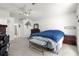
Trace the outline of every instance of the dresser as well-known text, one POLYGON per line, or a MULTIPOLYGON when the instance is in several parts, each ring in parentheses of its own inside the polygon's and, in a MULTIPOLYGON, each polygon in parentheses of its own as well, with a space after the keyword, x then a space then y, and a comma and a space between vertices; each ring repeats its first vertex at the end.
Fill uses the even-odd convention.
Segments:
POLYGON ((1 25, 0 23, 0 41, 6 34, 6 29, 7 25, 1 25))
POLYGON ((0 33, 3 33, 1 34, 6 33, 6 29, 7 25, 1 25, 0 23, 0 33))

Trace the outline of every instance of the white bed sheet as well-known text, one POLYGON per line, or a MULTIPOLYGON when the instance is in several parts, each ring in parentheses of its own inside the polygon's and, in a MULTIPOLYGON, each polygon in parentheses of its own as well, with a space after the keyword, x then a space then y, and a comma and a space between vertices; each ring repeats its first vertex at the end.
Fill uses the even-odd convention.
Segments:
POLYGON ((63 42, 64 38, 63 36, 58 42, 56 42, 48 38, 37 36, 35 36, 31 38, 41 40, 43 40, 47 41, 51 43, 51 49, 54 49, 54 52, 56 53, 60 52, 59 51, 62 47, 63 42))

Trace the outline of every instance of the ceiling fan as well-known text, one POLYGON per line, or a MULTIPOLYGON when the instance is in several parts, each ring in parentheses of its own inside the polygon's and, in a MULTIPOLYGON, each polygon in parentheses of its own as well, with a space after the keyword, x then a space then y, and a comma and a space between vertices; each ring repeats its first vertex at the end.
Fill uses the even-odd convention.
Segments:
MULTIPOLYGON (((26 19, 30 17, 32 10, 33 9, 29 7, 28 9, 25 4, 24 6, 19 8, 13 12, 10 12, 10 16, 16 18, 20 20, 26 19)), ((32 3, 33 7, 36 3, 32 3)))

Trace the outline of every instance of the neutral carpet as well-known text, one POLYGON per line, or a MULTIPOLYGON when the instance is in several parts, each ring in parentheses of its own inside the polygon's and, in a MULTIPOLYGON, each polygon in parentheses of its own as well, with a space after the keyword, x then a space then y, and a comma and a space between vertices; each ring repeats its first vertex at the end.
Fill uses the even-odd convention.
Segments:
MULTIPOLYGON (((10 44, 11 44, 10 48, 9 49, 9 56, 42 56, 42 53, 39 51, 35 49, 31 48, 29 48, 29 42, 27 38, 16 38, 18 39, 11 40, 10 44)), ((53 53, 52 51, 44 50, 44 56, 77 56, 77 50, 76 46, 71 45, 63 44, 63 46, 61 50, 60 50, 58 55, 53 53)))

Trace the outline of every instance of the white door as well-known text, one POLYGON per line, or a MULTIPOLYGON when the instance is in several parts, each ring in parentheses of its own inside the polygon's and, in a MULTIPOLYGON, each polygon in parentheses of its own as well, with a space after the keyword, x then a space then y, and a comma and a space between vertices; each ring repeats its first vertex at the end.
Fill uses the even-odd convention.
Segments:
POLYGON ((20 36, 20 29, 18 24, 15 24, 14 27, 15 33, 14 31, 15 38, 21 37, 20 36))

